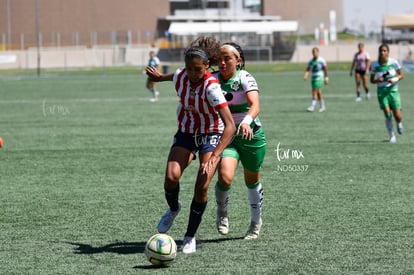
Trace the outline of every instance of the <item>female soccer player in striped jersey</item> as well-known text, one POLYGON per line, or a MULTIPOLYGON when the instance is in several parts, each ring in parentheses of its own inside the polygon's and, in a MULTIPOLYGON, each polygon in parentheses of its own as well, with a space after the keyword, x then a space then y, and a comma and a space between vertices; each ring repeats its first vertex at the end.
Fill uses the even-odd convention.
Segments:
POLYGON ((228 102, 235 122, 238 127, 237 134, 230 145, 224 150, 221 162, 218 169, 218 180, 215 186, 215 191, 217 206, 217 229, 220 234, 226 235, 229 230, 229 224, 227 212, 230 195, 231 187, 239 161, 242 163, 244 170, 244 178, 248 191, 248 197, 250 205, 251 219, 250 226, 245 236, 246 240, 258 238, 262 223, 262 213, 263 191, 260 174, 261 166, 265 156, 266 150, 266 138, 260 121, 258 115, 260 111, 259 90, 256 80, 244 67, 245 62, 244 58, 244 54, 240 46, 234 43, 227 43, 221 46, 221 60, 219 63, 219 72, 214 73, 219 80, 228 102))
POLYGON ((396 139, 393 128, 392 116, 394 115, 397 125, 397 133, 402 134, 404 130, 402 123, 401 106, 401 101, 398 87, 398 83, 404 76, 401 70, 401 66, 397 60, 389 57, 389 47, 386 43, 379 46, 379 53, 378 60, 373 62, 371 66, 370 77, 370 82, 377 85, 377 95, 380 109, 384 111, 386 128, 389 135, 389 140, 391 143, 395 143, 396 139))
POLYGON ((215 172, 223 151, 232 139, 236 129, 231 113, 218 81, 209 71, 209 67, 216 64, 220 54, 220 45, 216 40, 206 38, 203 47, 191 47, 185 51, 185 68, 178 68, 174 74, 162 74, 154 68, 146 67, 147 75, 154 81, 173 81, 179 100, 177 111, 178 129, 169 153, 164 184, 165 195, 169 208, 162 217, 158 225, 158 231, 163 234, 169 230, 181 207, 179 201, 180 179, 183 172, 195 157, 198 151, 200 166, 196 180, 194 193, 190 208, 190 214, 187 228, 183 242, 183 253, 196 253, 196 242, 195 235, 201 222, 207 203, 207 195, 208 187, 215 172))

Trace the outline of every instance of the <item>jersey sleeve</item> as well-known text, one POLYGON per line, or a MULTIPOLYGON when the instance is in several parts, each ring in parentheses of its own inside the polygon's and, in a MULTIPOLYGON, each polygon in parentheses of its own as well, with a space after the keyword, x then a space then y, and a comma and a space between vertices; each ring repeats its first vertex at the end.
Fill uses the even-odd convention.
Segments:
POLYGON ((401 70, 401 66, 398 61, 397 59, 393 59, 393 65, 395 70, 397 71, 401 70))
POLYGON ((247 93, 247 92, 255 90, 259 91, 259 88, 256 80, 255 79, 249 72, 243 71, 243 73, 241 76, 241 81, 243 86, 243 90, 247 93))
POLYGON ((207 98, 211 106, 213 106, 215 110, 219 110, 227 106, 228 106, 227 100, 225 98, 220 85, 218 82, 214 82, 210 84, 209 84, 206 91, 207 93, 207 98))
POLYGON ((328 69, 328 66, 326 60, 323 58, 321 58, 321 62, 324 69, 328 69))
POLYGON ((377 61, 375 61, 371 64, 370 73, 371 75, 376 73, 377 61))
POLYGON ((184 68, 177 68, 175 72, 174 71, 173 80, 173 84, 176 85, 180 74, 180 72, 181 74, 184 68))

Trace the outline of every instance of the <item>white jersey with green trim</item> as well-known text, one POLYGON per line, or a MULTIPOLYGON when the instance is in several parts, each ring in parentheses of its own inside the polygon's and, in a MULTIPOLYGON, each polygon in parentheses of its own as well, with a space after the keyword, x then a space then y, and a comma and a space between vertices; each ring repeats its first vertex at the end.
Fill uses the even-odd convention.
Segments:
POLYGON ((151 58, 150 58, 148 62, 148 66, 152 67, 157 68, 160 63, 160 59, 156 56, 155 56, 151 58))
MULTIPOLYGON (((230 79, 226 81, 222 79, 219 72, 214 73, 215 77, 217 77, 220 82, 222 89, 228 102, 231 113, 237 126, 241 122, 247 113, 249 111, 250 107, 247 101, 246 94, 251 91, 259 91, 258 85, 254 77, 248 72, 244 70, 238 70, 230 79)), ((255 121, 256 125, 261 126, 260 120, 257 116, 254 121, 255 121)))
POLYGON ((324 77, 324 71, 327 67, 327 63, 324 58, 320 57, 317 57, 317 59, 311 59, 308 63, 307 68, 311 73, 311 80, 314 81, 323 81, 324 77))
POLYGON ((375 75, 376 79, 381 77, 385 80, 384 81, 377 83, 378 92, 381 93, 383 92, 398 91, 398 81, 393 83, 389 83, 388 80, 392 78, 397 77, 398 75, 397 71, 401 70, 401 66, 397 60, 392 58, 388 58, 386 64, 381 64, 377 61, 374 61, 371 66, 371 71, 370 73, 375 75))

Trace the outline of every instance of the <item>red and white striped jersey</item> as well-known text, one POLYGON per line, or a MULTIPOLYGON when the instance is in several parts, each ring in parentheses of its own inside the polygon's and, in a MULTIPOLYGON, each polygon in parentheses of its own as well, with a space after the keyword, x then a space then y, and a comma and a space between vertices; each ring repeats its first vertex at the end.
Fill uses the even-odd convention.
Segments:
POLYGON ((184 133, 222 133, 225 126, 218 112, 222 108, 228 106, 228 104, 223 94, 222 90, 218 81, 210 72, 206 72, 204 79, 200 84, 196 85, 191 84, 185 68, 180 68, 176 70, 173 78, 173 82, 179 98, 179 102, 177 110, 178 129, 184 133))

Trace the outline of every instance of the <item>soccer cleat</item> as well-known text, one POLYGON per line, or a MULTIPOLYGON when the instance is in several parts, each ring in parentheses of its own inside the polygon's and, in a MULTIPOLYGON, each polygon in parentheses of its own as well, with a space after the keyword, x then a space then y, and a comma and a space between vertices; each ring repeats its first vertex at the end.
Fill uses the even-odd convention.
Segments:
POLYGON ((397 124, 397 131, 401 136, 403 134, 404 130, 404 128, 401 122, 397 124))
POLYGON ((325 106, 324 106, 320 108, 319 111, 320 113, 325 111, 326 110, 325 106))
POLYGON ((396 143, 397 141, 396 137, 394 136, 396 135, 392 135, 389 140, 390 143, 396 143))
POLYGON ((356 101, 355 99, 356 102, 361 102, 361 97, 356 97, 356 101))
POLYGON ((311 106, 307 108, 308 113, 309 112, 313 112, 314 110, 314 106, 311 106))
POLYGON ((196 241, 195 237, 191 237, 185 236, 183 242, 182 252, 186 254, 195 253, 196 251, 196 241))
POLYGON ((228 218, 226 217, 217 217, 216 223, 218 232, 222 235, 227 235, 229 231, 229 225, 228 218))
POLYGON ((162 217, 159 223, 157 228, 159 233, 166 233, 171 227, 175 218, 178 214, 180 212, 181 206, 180 204, 179 207, 177 211, 171 211, 171 209, 169 208, 162 217))
POLYGON ((158 98, 152 98, 151 97, 150 102, 154 102, 158 101, 158 98))
POLYGON ((246 240, 250 240, 258 238, 258 236, 259 236, 262 223, 261 221, 258 223, 256 223, 252 221, 248 230, 244 238, 246 240))

